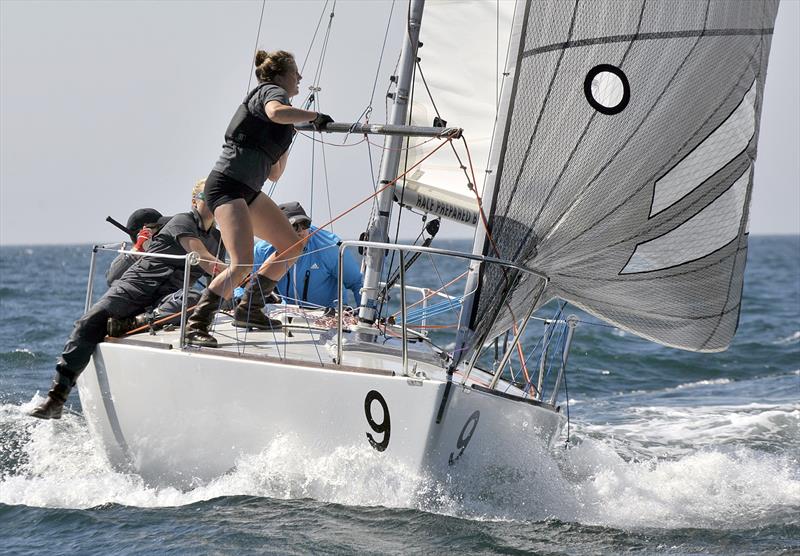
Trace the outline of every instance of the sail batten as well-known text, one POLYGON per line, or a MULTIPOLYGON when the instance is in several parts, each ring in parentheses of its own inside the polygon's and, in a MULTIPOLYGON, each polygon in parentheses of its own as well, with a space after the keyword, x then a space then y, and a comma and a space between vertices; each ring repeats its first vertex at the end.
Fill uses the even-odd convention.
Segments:
POLYGON ((640 41, 697 37, 701 36, 710 37, 718 36, 757 35, 771 34, 775 31, 773 27, 761 28, 704 29, 681 31, 674 31, 655 33, 654 32, 593 38, 548 45, 525 51, 523 57, 531 56, 557 50, 620 42, 640 41))
POLYGON ((491 241, 484 241, 484 253, 503 257, 537 270, 550 278, 541 297, 532 295, 544 285, 540 277, 508 276, 490 268, 482 268, 469 326, 476 343, 507 329, 535 296, 543 303, 554 297, 565 299, 626 330, 663 344, 688 350, 717 351, 728 345, 738 321, 747 239, 747 218, 768 54, 778 1, 738 3, 709 1, 619 3, 611 0, 589 2, 532 2, 522 35, 514 95, 507 108, 507 131, 499 161, 489 170, 497 172, 489 215, 491 241))

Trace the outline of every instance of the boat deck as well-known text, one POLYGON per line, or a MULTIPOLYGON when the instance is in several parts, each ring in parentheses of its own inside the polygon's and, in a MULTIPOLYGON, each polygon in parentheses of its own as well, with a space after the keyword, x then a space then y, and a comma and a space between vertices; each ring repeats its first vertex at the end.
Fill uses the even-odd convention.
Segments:
MULTIPOLYGON (((268 305, 269 316, 282 322, 282 328, 268 331, 235 327, 231 315, 223 312, 217 314, 212 331, 220 346, 216 348, 198 348, 190 345, 186 348, 227 357, 231 356, 284 362, 290 364, 324 368, 337 368, 344 371, 361 372, 446 380, 446 360, 437 349, 423 339, 410 334, 408 345, 408 369, 403 369, 401 332, 399 328, 389 331, 389 337, 381 336, 371 342, 358 339, 357 334, 344 328, 342 365, 336 365, 337 345, 337 317, 327 316, 323 310, 311 310, 289 305, 268 305)), ((106 341, 167 349, 178 349, 180 345, 180 330, 176 325, 151 332, 145 331, 120 338, 110 338, 106 341)), ((491 379, 490 373, 476 368, 470 375, 468 383, 487 387, 491 379)), ((502 390, 517 396, 528 397, 525 393, 511 384, 501 382, 502 390)), ((462 376, 457 370, 455 376, 462 376)))

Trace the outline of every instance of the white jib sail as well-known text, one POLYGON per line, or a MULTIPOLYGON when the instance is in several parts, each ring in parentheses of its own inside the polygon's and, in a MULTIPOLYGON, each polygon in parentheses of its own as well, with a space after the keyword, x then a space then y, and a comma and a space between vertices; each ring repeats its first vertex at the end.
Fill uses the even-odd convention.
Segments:
MULTIPOLYGON (((482 195, 500 92, 504 79, 506 56, 516 2, 489 0, 427 0, 420 37, 422 45, 418 53, 421 69, 415 76, 413 100, 410 113, 412 125, 431 126, 437 115, 450 126, 463 128, 473 164, 478 195, 482 195)), ((450 147, 442 148, 412 171, 404 183, 397 183, 396 198, 401 204, 472 226, 478 224, 478 206, 475 193, 469 189, 469 162, 462 144, 453 142, 466 171, 459 167, 458 159, 450 147)), ((413 137, 410 141, 407 160, 403 156, 402 171, 418 162, 439 145, 439 141, 413 137)))

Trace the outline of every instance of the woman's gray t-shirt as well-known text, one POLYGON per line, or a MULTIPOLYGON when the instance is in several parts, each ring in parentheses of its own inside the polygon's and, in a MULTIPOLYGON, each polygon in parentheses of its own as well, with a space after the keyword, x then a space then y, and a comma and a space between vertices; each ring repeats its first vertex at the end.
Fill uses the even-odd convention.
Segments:
MULTIPOLYGON (((260 191, 270 172, 272 161, 262 150, 240 147, 227 138, 220 156, 213 169, 246 185, 256 191, 260 191)), ((265 121, 270 121, 265 112, 265 104, 270 101, 276 100, 286 105, 290 105, 288 93, 278 85, 270 84, 264 86, 250 98, 247 106, 250 113, 265 121)))

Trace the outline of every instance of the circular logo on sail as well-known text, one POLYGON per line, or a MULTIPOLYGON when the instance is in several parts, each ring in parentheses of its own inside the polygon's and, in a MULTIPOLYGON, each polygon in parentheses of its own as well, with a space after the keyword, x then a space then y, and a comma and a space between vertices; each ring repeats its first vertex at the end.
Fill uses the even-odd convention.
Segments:
POLYGON ((594 67, 588 72, 584 81, 584 93, 590 105, 598 111, 607 115, 613 115, 619 113, 625 109, 630 99, 630 87, 625 73, 618 67, 608 64, 601 64, 594 67))

